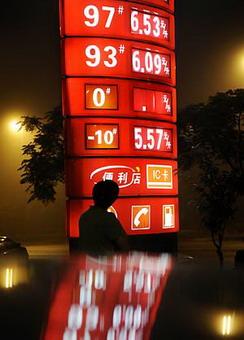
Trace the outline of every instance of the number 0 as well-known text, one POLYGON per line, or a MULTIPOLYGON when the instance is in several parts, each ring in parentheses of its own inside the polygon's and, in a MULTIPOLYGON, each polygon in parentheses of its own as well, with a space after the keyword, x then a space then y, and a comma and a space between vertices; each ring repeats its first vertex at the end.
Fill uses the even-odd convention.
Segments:
POLYGON ((93 93, 93 101, 94 105, 98 107, 102 107, 105 103, 106 98, 104 90, 100 88, 96 88, 93 93))

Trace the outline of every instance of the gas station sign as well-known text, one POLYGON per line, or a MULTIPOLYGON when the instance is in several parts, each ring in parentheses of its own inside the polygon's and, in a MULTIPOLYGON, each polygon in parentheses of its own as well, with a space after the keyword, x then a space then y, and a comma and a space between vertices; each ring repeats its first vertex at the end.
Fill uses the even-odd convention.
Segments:
POLYGON ((148 6, 132 3, 127 3, 123 1, 105 0, 104 1, 96 0, 92 2, 89 0, 65 0, 63 7, 62 24, 63 29, 61 33, 64 37, 71 36, 97 36, 105 38, 110 37, 121 39, 145 41, 152 42, 170 48, 174 48, 175 38, 174 19, 173 15, 162 9, 156 9, 148 6))
POLYGON ((120 196, 138 196, 165 195, 178 195, 177 163, 174 161, 158 159, 130 158, 80 158, 67 160, 67 176, 70 180, 66 184, 67 193, 69 197, 91 197, 92 187, 98 182, 102 180, 112 180, 116 182, 120 189, 120 196))
POLYGON ((60 0, 60 13, 62 48, 62 73, 63 113, 65 121, 66 169, 66 193, 68 198, 67 211, 67 229, 70 237, 78 237, 78 222, 80 214, 86 210, 91 203, 91 195, 94 184, 102 180, 115 180, 120 188, 120 197, 110 209, 117 215, 125 229, 126 233, 131 235, 169 233, 179 231, 177 155, 176 102, 175 39, 174 0, 140 0, 136 1, 110 0, 60 0))
MULTIPOLYGON (((179 229, 179 213, 178 198, 174 197, 148 197, 144 198, 140 197, 134 198, 119 198, 113 205, 111 210, 121 222, 127 234, 130 235, 155 234, 164 232, 165 233, 177 232, 179 229)), ((79 237, 79 216, 88 209, 93 203, 92 199, 72 200, 67 201, 67 221, 69 230, 72 237, 79 237)))
POLYGON ((177 155, 176 126, 165 122, 157 122, 139 119, 103 118, 87 118, 85 119, 66 119, 66 125, 67 155, 72 157, 77 156, 82 156, 86 153, 86 156, 107 156, 109 151, 109 156, 118 156, 118 152, 122 156, 153 156, 176 159, 177 155))
POLYGON ((171 121, 176 122, 176 93, 175 88, 161 84, 140 81, 109 78, 67 78, 63 80, 63 112, 65 116, 96 116, 109 117, 113 116, 117 118, 119 116, 127 118, 131 117, 171 121))
POLYGON ((170 85, 175 86, 175 53, 168 49, 154 45, 123 40, 98 38, 82 38, 67 38, 63 40, 64 62, 64 73, 68 76, 94 76, 103 77, 104 75, 114 77, 138 79, 147 79, 150 75, 150 79, 165 83, 170 85))

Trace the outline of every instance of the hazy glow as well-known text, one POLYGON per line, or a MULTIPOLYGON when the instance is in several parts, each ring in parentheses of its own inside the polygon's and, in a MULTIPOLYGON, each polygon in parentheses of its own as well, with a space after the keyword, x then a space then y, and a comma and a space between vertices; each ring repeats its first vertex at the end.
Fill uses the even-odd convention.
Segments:
POLYGON ((5 287, 8 288, 12 288, 13 286, 13 268, 6 268, 5 279, 5 287))
POLYGON ((9 124, 9 128, 11 132, 16 133, 20 131, 21 129, 21 125, 19 121, 15 119, 13 119, 9 122, 8 126, 9 124))
POLYGON ((222 335, 226 336, 227 334, 227 336, 231 334, 232 328, 233 327, 232 322, 233 324, 232 316, 230 315, 225 315, 223 316, 222 325, 222 335))
POLYGON ((243 84, 244 83, 243 79, 244 73, 244 48, 240 49, 238 49, 234 55, 233 60, 233 69, 236 77, 240 79, 242 79, 243 84))

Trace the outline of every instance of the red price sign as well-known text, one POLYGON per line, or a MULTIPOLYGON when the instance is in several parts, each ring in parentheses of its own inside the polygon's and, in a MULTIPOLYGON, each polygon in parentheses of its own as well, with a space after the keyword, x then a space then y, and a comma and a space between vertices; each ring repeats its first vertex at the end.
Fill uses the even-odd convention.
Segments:
POLYGON ((178 183, 176 171, 177 169, 177 162, 170 160, 158 159, 154 160, 150 159, 120 158, 105 158, 89 159, 86 158, 82 159, 71 159, 67 161, 67 195, 70 197, 90 197, 91 195, 94 184, 102 180, 108 179, 116 181, 120 189, 120 196, 136 196, 165 195, 177 195, 178 191, 178 183))
POLYGON ((173 52, 163 48, 141 43, 119 40, 95 38, 66 38, 64 41, 64 66, 63 73, 67 76, 82 76, 86 75, 95 76, 115 76, 125 78, 133 78, 152 79, 172 85, 175 85, 175 57, 173 52))
POLYGON ((111 116, 118 117, 118 116, 128 117, 151 118, 159 120, 176 121, 176 92, 174 88, 168 86, 146 82, 118 79, 67 78, 63 82, 63 111, 65 115, 78 116, 83 116, 94 115, 94 111, 97 116, 111 116))
MULTIPOLYGON (((109 211, 114 213, 121 222, 127 234, 131 235, 135 235, 153 233, 160 233, 177 232, 179 229, 179 215, 178 198, 170 197, 150 197, 144 198, 138 197, 136 198, 130 198, 118 199, 109 210, 109 211)), ((81 200, 69 200, 67 203, 68 212, 67 225, 67 229, 71 237, 79 237, 79 221, 80 215, 86 211, 94 202, 90 199, 83 199, 81 200)))
POLYGON ((72 157, 89 156, 141 156, 149 157, 152 156, 170 158, 177 158, 177 153, 176 126, 168 123, 132 119, 128 120, 115 118, 86 118, 86 120, 80 119, 66 119, 66 145, 67 155, 72 157))
POLYGON ((63 36, 95 36, 124 39, 154 42, 169 48, 174 49, 174 19, 172 15, 160 9, 151 8, 144 5, 136 5, 122 1, 106 0, 102 1, 94 0, 91 4, 91 0, 63 0, 61 21, 62 33, 63 36))
POLYGON ((86 149, 118 149, 119 145, 119 137, 118 139, 119 131, 118 124, 113 125, 95 124, 86 124, 85 130, 86 140, 86 149))

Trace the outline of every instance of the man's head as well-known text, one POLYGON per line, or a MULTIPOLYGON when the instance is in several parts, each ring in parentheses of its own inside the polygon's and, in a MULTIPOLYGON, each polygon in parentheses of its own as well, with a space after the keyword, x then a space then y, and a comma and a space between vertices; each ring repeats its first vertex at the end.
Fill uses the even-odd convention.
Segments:
POLYGON ((93 199, 94 201, 96 206, 99 206, 105 209, 106 209, 112 205, 117 198, 119 193, 119 189, 118 184, 111 180, 104 180, 106 181, 101 181, 95 184, 93 188, 93 193, 92 191, 93 199))

